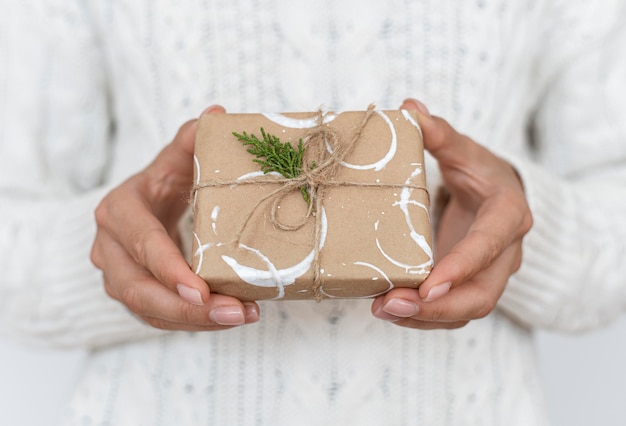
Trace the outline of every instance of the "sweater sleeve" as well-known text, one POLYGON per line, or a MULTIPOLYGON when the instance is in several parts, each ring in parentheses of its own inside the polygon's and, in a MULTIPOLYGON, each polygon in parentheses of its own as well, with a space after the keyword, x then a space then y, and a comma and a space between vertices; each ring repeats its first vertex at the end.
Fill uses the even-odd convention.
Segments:
POLYGON ((96 38, 81 2, 65 1, 19 2, 0 2, 0 155, 0 310, 0 331, 27 341, 56 346, 91 347, 143 336, 155 333, 104 293, 101 274, 90 262, 89 253, 95 230, 93 211, 110 186, 106 182, 106 174, 112 145, 104 69, 96 38))
MULTIPOLYGON (((557 51, 558 38, 548 45, 547 54, 548 69, 555 69, 554 73, 544 72, 549 83, 537 111, 534 126, 536 157, 534 161, 510 159, 522 177, 534 219, 534 226, 523 242, 523 266, 512 278, 498 305, 525 325, 570 331, 578 331, 592 328, 616 318, 626 307, 626 153, 626 33, 623 25, 624 8, 615 8, 607 20, 618 23, 612 28, 588 17, 584 22, 593 21, 598 28, 609 28, 602 36, 594 37, 593 29, 583 22, 584 33, 577 38, 576 31, 568 32, 568 41, 561 43, 562 50, 557 51)), ((570 25, 576 25, 576 19, 568 19, 570 25)))

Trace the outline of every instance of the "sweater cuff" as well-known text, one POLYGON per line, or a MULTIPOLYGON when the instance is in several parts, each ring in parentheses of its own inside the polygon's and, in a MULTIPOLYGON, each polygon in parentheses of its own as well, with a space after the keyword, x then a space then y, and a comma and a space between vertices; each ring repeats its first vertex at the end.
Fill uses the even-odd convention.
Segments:
POLYGON ((500 308, 525 326, 572 331, 578 331, 595 327, 608 321, 620 313, 620 304, 602 303, 602 308, 596 309, 589 305, 590 300, 582 292, 590 291, 585 275, 583 259, 593 256, 584 245, 584 238, 580 228, 581 224, 577 213, 580 206, 578 202, 582 195, 577 192, 583 190, 564 183, 562 179, 529 161, 506 158, 520 174, 534 220, 534 225, 523 241, 523 259, 521 268, 511 278, 498 304, 500 308))
POLYGON ((20 267, 5 288, 3 323, 10 333, 27 342, 62 347, 94 347, 163 333, 146 325, 130 313, 123 305, 112 299, 105 292, 102 281, 102 273, 90 262, 90 251, 95 236, 96 228, 93 212, 101 198, 109 191, 105 188, 73 199, 62 205, 48 206, 35 216, 29 217, 31 230, 18 244, 16 255, 23 258, 17 260, 20 267))

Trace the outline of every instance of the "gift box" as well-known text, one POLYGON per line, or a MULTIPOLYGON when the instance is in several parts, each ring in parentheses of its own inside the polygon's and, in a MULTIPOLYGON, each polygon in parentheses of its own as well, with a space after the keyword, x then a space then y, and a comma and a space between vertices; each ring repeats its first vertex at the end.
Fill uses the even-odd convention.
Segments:
POLYGON ((233 296, 243 301, 274 299, 368 298, 382 294, 395 287, 417 288, 431 270, 433 263, 428 193, 426 189, 422 136, 415 114, 411 111, 380 111, 371 107, 366 111, 269 114, 204 114, 198 122, 195 149, 195 182, 191 196, 194 217, 193 270, 208 283, 212 292, 233 296), (270 156, 293 168, 289 172, 268 164, 270 156))

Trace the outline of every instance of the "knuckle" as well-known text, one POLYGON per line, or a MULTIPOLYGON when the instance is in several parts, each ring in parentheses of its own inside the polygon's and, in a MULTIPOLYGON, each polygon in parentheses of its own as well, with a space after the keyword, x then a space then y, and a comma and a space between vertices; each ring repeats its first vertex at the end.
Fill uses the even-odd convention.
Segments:
POLYGON ((517 272, 521 268, 522 262, 521 258, 517 258, 512 266, 512 271, 510 272, 514 273, 517 272))
POLYGON ((143 264, 142 260, 145 254, 145 245, 142 238, 141 233, 135 230, 127 233, 128 243, 132 251, 132 255, 135 260, 143 264))
MULTIPOLYGON (((189 303, 183 303, 181 309, 181 315, 183 321, 189 324, 199 324, 197 312, 197 307, 189 303)), ((208 320, 208 315, 207 318, 208 320)))
POLYGON ((431 310, 428 315, 428 320, 436 322, 440 321, 444 318, 445 314, 445 310, 443 306, 439 306, 435 305, 436 306, 432 306, 431 310))
POLYGON ((532 215, 530 211, 527 206, 526 211, 522 218, 521 223, 521 227, 522 235, 524 235, 528 233, 532 228, 534 223, 534 220, 532 215))
POLYGON ((101 227, 107 228, 114 225, 124 208, 126 204, 120 187, 112 189, 104 198, 102 198, 94 211, 94 217, 97 224, 101 227))
POLYGON ((462 320, 464 321, 459 321, 451 324, 449 328, 452 329, 457 329, 465 327, 469 322, 468 320, 462 320))
POLYGON ((471 231, 472 237, 476 238, 476 241, 481 243, 481 247, 482 249, 475 252, 473 256, 464 255, 464 259, 468 265, 470 270, 474 273, 488 265, 501 254, 505 247, 506 241, 502 238, 492 234, 491 231, 480 229, 475 229, 471 231))
POLYGON ((150 271, 155 278, 160 282, 168 287, 168 283, 166 281, 165 277, 167 276, 166 273, 168 265, 167 262, 162 261, 158 261, 154 266, 153 265, 150 271))
POLYGON ((448 123, 447 121, 439 117, 433 116, 433 120, 437 123, 438 131, 431 134, 431 143, 436 149, 443 147, 447 144, 452 140, 455 133, 453 129, 448 123))
POLYGON ((466 271, 470 270, 470 274, 473 274, 473 270, 475 267, 475 263, 472 259, 468 254, 468 253, 458 248, 458 246, 454 246, 448 253, 447 257, 454 260, 449 264, 450 275, 457 277, 465 276, 466 271))
POLYGON ((152 327, 158 329, 165 330, 169 330, 172 328, 169 323, 159 318, 149 317, 140 317, 142 320, 152 327))
POLYGON ((123 300, 120 296, 119 292, 114 283, 109 278, 106 273, 103 273, 103 284, 104 290, 108 297, 109 297, 114 300, 121 302, 123 300))
POLYGON ((496 305, 496 301, 490 297, 484 297, 478 307, 474 316, 474 319, 480 319, 484 318, 488 315, 494 310, 496 305))
POLYGON ((177 259, 173 253, 166 251, 151 255, 146 253, 146 257, 151 257, 155 258, 149 263, 151 274, 160 282, 170 288, 175 287, 175 278, 173 278, 177 259))
POLYGON ((104 227, 108 223, 110 214, 108 204, 108 197, 105 197, 98 205, 95 210, 94 213, 95 220, 98 227, 104 227))
POLYGON ((113 299, 118 300, 117 295, 112 286, 109 280, 108 280, 105 275, 104 281, 104 285, 103 285, 105 292, 109 297, 113 299))
POLYGON ((511 206, 518 215, 518 220, 516 232, 516 237, 522 237, 529 232, 533 225, 533 218, 526 198, 521 194, 510 192, 506 199, 507 204, 511 206))
POLYGON ((500 238, 496 238, 492 236, 487 234, 486 232, 482 232, 483 234, 486 249, 484 253, 484 259, 481 259, 481 264, 489 264, 503 252, 505 243, 504 240, 500 238))
POLYGON ((92 247, 90 254, 90 260, 94 266, 95 266, 99 269, 103 270, 103 261, 101 253, 101 251, 98 246, 97 241, 92 247))
POLYGON ((515 273, 516 272, 521 268, 523 256, 522 255, 522 249, 521 244, 518 244, 515 251, 515 255, 511 269, 511 273, 515 273))
POLYGON ((177 137, 181 136, 184 133, 188 131, 193 128, 196 124, 197 123, 197 119, 190 119, 184 123, 179 127, 177 137))
POLYGON ((140 291, 134 286, 127 286, 122 290, 120 299, 119 300, 123 303, 133 312, 139 314, 143 313, 143 304, 140 291))
POLYGON ((150 235, 152 231, 134 230, 128 233, 128 241, 132 251, 131 253, 134 259, 143 266, 147 266, 148 256, 148 251, 150 235))
MULTIPOLYGON (((163 246, 159 240, 163 235, 164 231, 153 228, 145 230, 144 229, 131 231, 128 235, 128 239, 132 251, 131 254, 136 261, 146 268, 151 264, 150 259, 152 254, 153 248, 155 249, 163 246)), ((161 273, 160 277, 162 276, 162 272, 167 268, 167 262, 152 262, 153 273, 161 273)))

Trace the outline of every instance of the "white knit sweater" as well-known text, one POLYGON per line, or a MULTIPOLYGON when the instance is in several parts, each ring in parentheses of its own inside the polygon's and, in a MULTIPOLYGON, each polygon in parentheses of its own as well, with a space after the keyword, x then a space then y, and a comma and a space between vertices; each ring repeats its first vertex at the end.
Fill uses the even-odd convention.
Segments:
MULTIPOLYGON (((536 326, 575 331, 601 325, 622 312, 626 302, 626 47, 623 1, 545 0, 389 0, 306 1, 302 0, 152 0, 146 1, 0 0, 0 327, 5 332, 50 345, 93 348, 91 357, 67 414, 67 424, 158 425, 232 424, 251 425, 540 425, 546 422, 530 329, 536 326), (104 294, 99 273, 87 257, 94 234, 93 209, 108 189, 149 162, 181 124, 214 102, 233 112, 316 110, 321 105, 333 110, 360 110, 374 100, 380 108, 396 108, 407 96, 417 97, 459 129, 512 162, 522 176, 536 224, 525 240, 523 267, 510 281, 496 312, 459 330, 425 332, 397 327, 371 317, 368 301, 264 302, 261 323, 218 333, 167 333, 149 329, 104 294)), ((430 167, 430 185, 440 183, 435 169, 430 167)))

